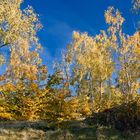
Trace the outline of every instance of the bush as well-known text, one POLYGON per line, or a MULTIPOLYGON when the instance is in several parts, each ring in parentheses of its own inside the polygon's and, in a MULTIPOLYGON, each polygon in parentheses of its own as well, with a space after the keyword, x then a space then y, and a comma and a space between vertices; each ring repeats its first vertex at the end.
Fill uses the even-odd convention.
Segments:
POLYGON ((140 127, 140 99, 139 95, 133 99, 131 97, 131 100, 124 100, 121 105, 117 105, 109 109, 104 109, 104 111, 96 113, 94 112, 92 115, 92 117, 87 118, 86 121, 91 124, 111 125, 112 125, 118 129, 121 130, 128 130, 126 129, 132 130, 136 129, 140 127))

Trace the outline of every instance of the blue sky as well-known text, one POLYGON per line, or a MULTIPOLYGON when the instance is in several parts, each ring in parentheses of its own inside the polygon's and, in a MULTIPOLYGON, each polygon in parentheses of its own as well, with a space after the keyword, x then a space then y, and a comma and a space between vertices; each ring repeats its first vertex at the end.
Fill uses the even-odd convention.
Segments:
POLYGON ((61 54, 62 50, 65 50, 67 45, 71 40, 72 31, 74 30, 82 32, 88 32, 90 36, 91 35, 95 35, 95 34, 99 33, 99 31, 107 28, 107 25, 105 23, 104 16, 104 12, 107 8, 109 6, 114 6, 114 7, 119 9, 125 19, 124 27, 124 31, 129 34, 131 34, 136 30, 135 27, 136 25, 133 23, 137 23, 138 20, 140 20, 140 15, 136 15, 131 12, 130 10, 132 5, 131 4, 131 0, 24 0, 24 2, 22 6, 25 7, 29 5, 33 7, 36 13, 40 15, 39 17, 42 24, 43 24, 43 28, 38 34, 41 43, 43 47, 43 52, 41 53, 41 57, 43 61, 43 64, 46 64, 49 70, 50 73, 52 70, 51 66, 53 61, 59 61, 61 58, 61 54))

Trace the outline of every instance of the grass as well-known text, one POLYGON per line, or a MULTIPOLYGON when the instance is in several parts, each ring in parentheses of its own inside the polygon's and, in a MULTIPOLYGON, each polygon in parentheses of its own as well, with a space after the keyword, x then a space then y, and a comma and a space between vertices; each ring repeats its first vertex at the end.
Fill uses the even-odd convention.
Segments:
POLYGON ((47 123, 45 122, 6 122, 0 123, 0 140, 140 140, 140 132, 138 132, 138 131, 134 133, 130 132, 121 132, 113 128, 105 126, 96 125, 90 126, 83 122, 78 121, 75 121, 71 122, 67 122, 63 123, 62 127, 57 129, 47 127, 47 123))

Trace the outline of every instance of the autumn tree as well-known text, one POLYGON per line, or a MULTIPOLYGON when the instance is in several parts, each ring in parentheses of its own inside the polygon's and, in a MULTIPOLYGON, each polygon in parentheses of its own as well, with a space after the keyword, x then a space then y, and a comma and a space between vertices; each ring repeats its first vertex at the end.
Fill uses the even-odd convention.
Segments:
POLYGON ((90 36, 86 33, 73 32, 73 38, 72 43, 69 44, 67 48, 66 58, 66 62, 73 65, 71 69, 72 75, 71 79, 76 87, 76 95, 80 97, 82 95, 90 96, 89 100, 92 107, 90 108, 92 109, 97 107, 96 111, 97 110, 107 107, 115 103, 116 105, 116 98, 120 103, 119 99, 120 94, 128 94, 137 93, 139 88, 139 41, 139 32, 133 33, 135 34, 131 36, 124 34, 122 28, 124 20, 119 11, 119 10, 112 8, 114 7, 109 7, 105 12, 105 20, 108 25, 108 29, 100 32, 100 34, 93 37, 90 36), (114 78, 114 74, 116 74, 117 78, 114 78), (119 94, 116 96, 115 94, 119 94))
POLYGON ((1 76, 1 93, 9 95, 6 99, 6 102, 12 107, 8 108, 15 114, 13 115, 20 115, 22 120, 23 119, 30 116, 28 113, 31 113, 32 108, 34 104, 34 99, 33 97, 38 93, 39 89, 39 85, 42 80, 46 79, 46 75, 47 71, 45 66, 42 66, 41 61, 39 57, 39 51, 41 48, 41 46, 38 39, 37 34, 41 27, 41 25, 38 19, 38 15, 34 13, 34 12, 33 8, 29 6, 25 9, 21 9, 22 0, 1 0, 0 3, 0 47, 2 48, 7 46, 10 52, 9 58, 4 58, 9 60, 7 64, 5 73, 1 76), (29 108, 31 109, 26 109, 29 108))
POLYGON ((114 39, 112 40, 110 40, 116 44, 114 44, 115 48, 114 49, 116 53, 116 57, 117 61, 114 63, 117 63, 118 67, 116 67, 116 71, 118 76, 119 88, 121 89, 121 93, 128 94, 137 93, 137 92, 139 85, 138 78, 139 80, 139 56, 138 58, 139 52, 139 47, 140 39, 139 41, 140 36, 139 35, 139 31, 136 31, 133 36, 125 35, 127 34, 123 33, 122 26, 124 20, 117 9, 116 14, 113 13, 115 13, 115 9, 111 7, 105 12, 106 21, 110 26, 108 32, 109 30, 110 37, 114 39))
POLYGON ((73 59, 75 59, 76 66, 73 69, 74 75, 78 78, 76 79, 80 87, 79 90, 80 90, 80 94, 82 94, 86 91, 86 95, 90 96, 91 103, 92 101, 93 103, 93 99, 96 94, 100 95, 100 98, 102 98, 102 94, 105 92, 104 89, 104 85, 107 79, 111 76, 113 69, 113 65, 110 54, 109 49, 109 43, 110 43, 105 32, 104 31, 100 31, 102 32, 98 35, 94 37, 91 37, 86 34, 87 33, 81 34, 77 32, 74 32, 73 39, 73 41, 71 45, 71 51, 73 51, 73 59), (86 86, 84 91, 84 85, 86 86), (83 85, 83 87, 80 86, 83 85))
POLYGON ((1 1, 0 2, 0 31, 1 47, 9 47, 10 52, 9 61, 6 72, 7 78, 10 80, 18 80, 23 78, 24 76, 24 79, 35 79, 35 75, 37 71, 37 67, 36 67, 40 62, 40 60, 37 51, 40 47, 37 36, 36 35, 37 32, 40 28, 41 27, 36 14, 33 11, 32 7, 28 7, 22 11, 20 7, 22 3, 22 0, 3 0, 1 1), (31 48, 34 48, 34 50, 30 52, 31 48))

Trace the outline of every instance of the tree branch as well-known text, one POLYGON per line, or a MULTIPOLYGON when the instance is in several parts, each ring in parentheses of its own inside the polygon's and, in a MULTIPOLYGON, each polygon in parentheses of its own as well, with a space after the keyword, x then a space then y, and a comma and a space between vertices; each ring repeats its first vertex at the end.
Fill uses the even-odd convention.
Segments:
POLYGON ((1 48, 5 46, 9 45, 9 43, 7 43, 2 45, 0 47, 1 48))

